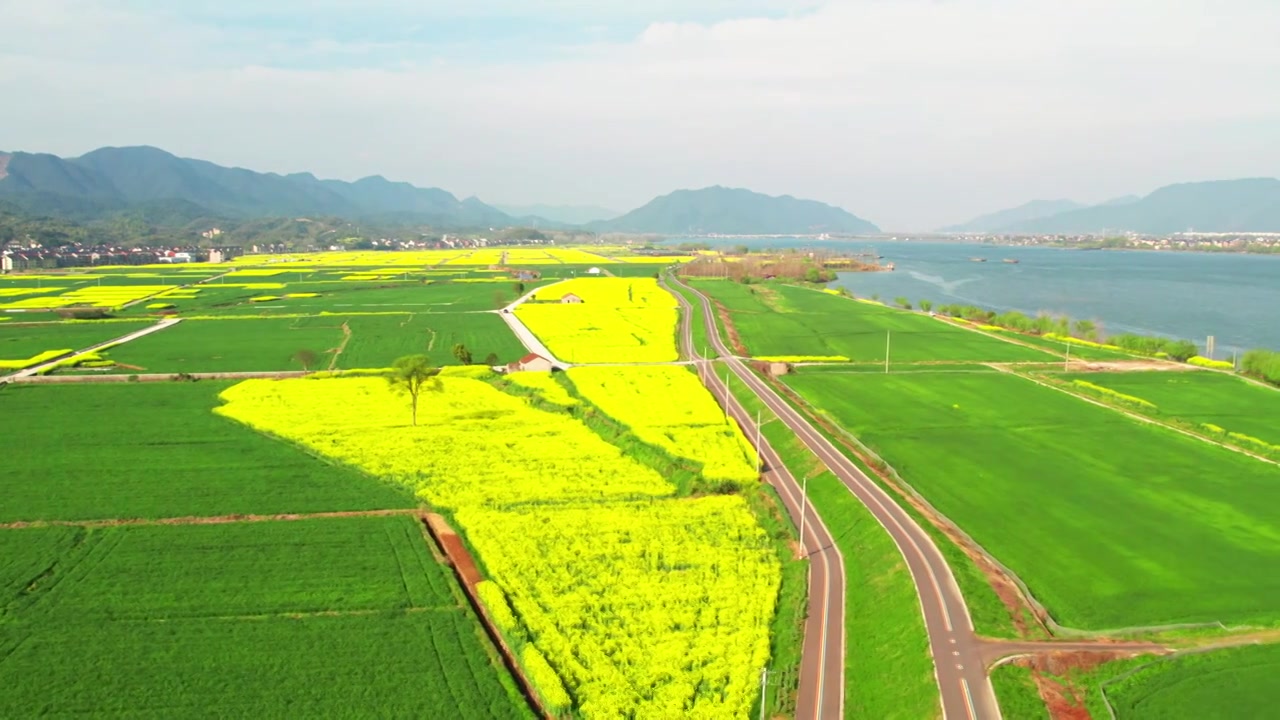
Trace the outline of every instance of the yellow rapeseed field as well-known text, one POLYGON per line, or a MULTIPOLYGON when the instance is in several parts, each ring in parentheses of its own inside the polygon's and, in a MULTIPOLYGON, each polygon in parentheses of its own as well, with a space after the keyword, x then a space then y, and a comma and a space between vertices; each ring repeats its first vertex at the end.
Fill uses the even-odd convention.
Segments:
MULTIPOLYGON (((676 497, 674 485, 599 437, 569 413, 538 410, 482 380, 444 374, 440 391, 422 396, 418 426, 410 426, 408 402, 380 378, 250 380, 225 390, 222 414, 378 475, 406 483, 434 505, 451 510, 490 575, 480 595, 546 703, 558 714, 570 708, 583 718, 743 718, 756 698, 759 673, 769 657, 769 631, 780 580, 777 557, 744 500, 736 496, 676 497)), ((697 402, 694 409, 676 415, 676 422, 711 421, 709 409, 697 402)))
POLYGON ((580 394, 611 417, 628 427, 643 441, 661 447, 675 456, 703 463, 702 474, 709 480, 727 480, 745 484, 758 480, 755 453, 735 421, 726 417, 723 411, 692 371, 680 366, 663 365, 630 367, 578 366, 568 370, 568 376, 580 394))
POLYGON ((555 284, 539 290, 534 299, 517 307, 516 314, 526 326, 545 343, 550 351, 561 359, 571 363, 636 362, 670 362, 678 359, 675 334, 678 320, 676 299, 650 278, 628 278, 594 277, 576 279, 555 284), (567 295, 576 295, 582 303, 558 302, 567 295))

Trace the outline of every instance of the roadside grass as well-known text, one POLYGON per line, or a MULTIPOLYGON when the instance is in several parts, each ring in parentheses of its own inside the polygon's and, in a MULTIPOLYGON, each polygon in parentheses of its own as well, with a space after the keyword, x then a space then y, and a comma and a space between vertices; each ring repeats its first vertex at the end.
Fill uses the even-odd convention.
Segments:
POLYGON ((422 353, 427 354, 435 365, 455 365, 461 363, 451 352, 456 343, 464 344, 471 354, 473 363, 483 363, 490 354, 496 355, 499 363, 511 362, 523 356, 527 351, 500 316, 489 313, 418 313, 398 315, 333 316, 301 319, 298 324, 304 328, 314 323, 321 326, 346 322, 353 336, 336 362, 339 368, 360 368, 389 367, 396 358, 406 355, 422 353))
POLYGON ((1280 695, 1280 686, 1275 680, 1280 668, 1280 645, 1269 644, 1236 647, 1209 652, 1180 655, 1148 663, 1124 677, 1118 672, 1102 687, 1119 720, 1195 720, 1273 717, 1280 695))
POLYGON ((718 353, 712 346, 707 333, 703 309, 699 298, 692 292, 668 278, 666 286, 669 290, 684 298, 689 304, 689 319, 694 350, 703 357, 713 359, 719 357, 718 353))
POLYGON ((908 569, 889 535, 870 513, 761 402, 736 376, 730 376, 730 388, 747 412, 763 412, 762 433, 800 483, 807 475, 810 501, 830 531, 844 559, 846 578, 846 604, 845 711, 847 717, 919 718, 936 716, 940 702, 918 597, 908 569))
POLYGON ((1058 622, 1072 629, 1107 630, 1182 623, 1277 623, 1274 598, 1280 590, 1280 575, 1267 572, 1280 548, 1280 470, 1232 452, 1143 423, 1012 375, 983 374, 895 375, 800 375, 785 380, 814 406, 829 413, 886 460, 927 499, 1005 565, 1014 570, 1058 622))
POLYGON ((302 370, 304 365, 294 356, 301 350, 310 350, 318 355, 316 366, 307 369, 322 369, 327 366, 331 354, 343 341, 341 321, 333 317, 323 317, 314 322, 305 322, 300 318, 267 318, 210 320, 185 320, 171 327, 109 350, 105 356, 133 373, 176 373, 302 370))
POLYGON ((1051 717, 1035 683, 1030 669, 1009 663, 994 668, 990 673, 991 681, 998 700, 1002 715, 1013 720, 1050 720, 1051 717))
POLYGON ((61 349, 79 350, 130 333, 148 326, 152 321, 140 320, 135 322, 102 322, 96 321, 23 324, 19 321, 0 324, 0 360, 18 360, 31 357, 46 351, 61 349))
MULTIPOLYGON (((1246 435, 1272 445, 1280 445, 1280 392, 1222 373, 1198 371, 1177 372, 1150 371, 1140 372, 1063 374, 1058 377, 1071 381, 1080 380, 1154 403, 1156 410, 1142 413, 1156 418, 1180 420, 1197 426, 1214 425, 1228 432, 1246 435)), ((1125 406, 1131 410, 1142 409, 1125 406)))
POLYGON ((1055 360, 1055 355, 992 337, 923 315, 857 301, 801 287, 783 284, 747 285, 722 281, 695 281, 696 288, 723 303, 729 310, 743 343, 753 356, 842 356, 854 361, 884 361, 887 347, 890 362, 914 362, 936 360, 1006 362, 1055 360))
POLYGON ((9 386, 0 391, 0 434, 21 446, 0 465, 0 521, 78 520, 292 513, 415 507, 410 493, 341 465, 320 460, 291 445, 273 440, 211 411, 221 403, 216 395, 231 383, 203 381, 194 383, 130 383, 9 386))

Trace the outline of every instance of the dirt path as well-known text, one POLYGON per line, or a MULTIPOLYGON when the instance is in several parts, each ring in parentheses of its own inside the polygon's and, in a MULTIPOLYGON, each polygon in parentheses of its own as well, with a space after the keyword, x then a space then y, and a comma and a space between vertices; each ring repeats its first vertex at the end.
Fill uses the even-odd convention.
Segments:
POLYGON ((270 522, 361 517, 413 516, 422 514, 422 510, 414 508, 356 511, 341 511, 310 513, 290 513, 269 515, 235 514, 216 516, 192 516, 165 518, 126 518, 73 521, 56 520, 20 521, 0 524, 0 530, 33 528, 38 527, 99 527, 175 525, 205 525, 260 522, 270 522))
POLYGON ((334 351, 332 355, 327 370, 332 371, 336 369, 339 358, 350 342, 352 335, 348 322, 344 321, 340 327, 343 334, 343 338, 340 344, 334 351))
POLYGON ((20 382, 39 375, 55 368, 65 361, 81 357, 107 347, 124 344, 153 333, 161 331, 179 323, 181 318, 167 318, 156 323, 129 334, 96 344, 90 347, 50 361, 18 371, 7 376, 0 377, 0 385, 9 382, 20 382))

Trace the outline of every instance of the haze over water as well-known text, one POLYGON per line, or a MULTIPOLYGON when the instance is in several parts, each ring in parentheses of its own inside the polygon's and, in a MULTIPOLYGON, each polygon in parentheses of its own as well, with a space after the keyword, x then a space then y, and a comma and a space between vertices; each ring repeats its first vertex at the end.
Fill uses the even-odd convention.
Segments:
POLYGON ((821 247, 850 253, 871 248, 897 268, 891 273, 843 273, 834 286, 843 286, 862 298, 876 293, 886 303, 901 295, 915 304, 925 298, 941 304, 970 304, 1002 311, 1017 310, 1029 314, 1044 311, 1097 321, 1108 334, 1131 332, 1192 339, 1203 346, 1208 335, 1216 336, 1218 358, 1230 359, 1231 351, 1261 347, 1280 350, 1280 321, 1275 314, 1280 307, 1280 257, 1240 254, 1109 250, 1089 251, 1042 247, 1006 247, 976 244, 887 241, 821 242, 797 238, 727 243, 777 247, 821 247), (1018 264, 1003 264, 1003 258, 1018 259, 1018 264), (986 258, 986 263, 973 262, 971 258, 986 258))

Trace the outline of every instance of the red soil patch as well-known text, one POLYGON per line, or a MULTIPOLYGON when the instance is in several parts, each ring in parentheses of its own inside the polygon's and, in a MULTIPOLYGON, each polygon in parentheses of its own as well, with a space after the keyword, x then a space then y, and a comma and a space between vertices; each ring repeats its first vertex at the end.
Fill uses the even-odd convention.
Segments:
POLYGON ((731 346, 738 355, 746 357, 750 357, 750 352, 743 343, 739 334, 731 318, 728 310, 720 301, 712 299, 714 305, 728 336, 729 340, 731 346))

